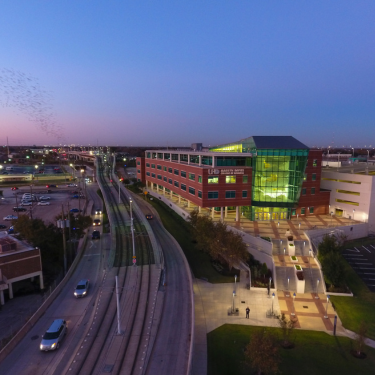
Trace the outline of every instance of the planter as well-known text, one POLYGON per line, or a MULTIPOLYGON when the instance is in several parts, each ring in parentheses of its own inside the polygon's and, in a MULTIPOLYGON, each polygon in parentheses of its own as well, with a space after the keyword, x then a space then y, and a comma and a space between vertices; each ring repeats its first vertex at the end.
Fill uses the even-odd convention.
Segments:
POLYGON ((294 255, 292 256, 290 256, 291 261, 294 262, 298 262, 298 258, 294 255))
POLYGON ((297 273, 296 271, 297 279, 300 280, 304 280, 304 275, 302 271, 298 271, 297 273))
POLYGON ((290 256, 295 256, 295 248, 294 241, 288 241, 288 252, 290 256))
POLYGON ((304 293, 305 291, 305 281, 302 267, 300 265, 296 264, 294 265, 295 271, 295 277, 297 293, 304 293))
POLYGON ((294 264, 295 271, 298 272, 303 272, 303 270, 301 266, 297 264, 295 266, 294 264))

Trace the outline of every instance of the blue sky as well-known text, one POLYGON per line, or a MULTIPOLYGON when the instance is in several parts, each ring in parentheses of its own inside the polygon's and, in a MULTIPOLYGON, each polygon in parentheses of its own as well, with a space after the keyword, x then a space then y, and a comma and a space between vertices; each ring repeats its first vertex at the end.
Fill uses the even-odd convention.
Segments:
POLYGON ((375 1, 262 1, 147 1, 75 0, 53 1, 13 0, 0 2, 0 143, 5 143, 8 135, 10 144, 45 144, 64 143, 118 145, 181 146, 197 142, 207 145, 226 143, 254 135, 291 135, 308 145, 351 145, 357 147, 374 143, 375 113, 375 1), (21 87, 14 87, 13 76, 21 77, 21 87))

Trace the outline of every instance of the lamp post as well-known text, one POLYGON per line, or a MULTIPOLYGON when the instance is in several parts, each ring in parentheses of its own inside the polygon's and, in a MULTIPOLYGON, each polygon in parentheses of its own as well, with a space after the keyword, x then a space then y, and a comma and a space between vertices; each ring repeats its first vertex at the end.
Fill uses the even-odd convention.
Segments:
POLYGON ((353 209, 353 210, 353 222, 355 219, 354 220, 355 209, 353 209))
POLYGON ((284 248, 284 255, 285 257, 286 248, 284 248))
POLYGON ((235 289, 234 290, 236 294, 236 285, 237 275, 234 276, 235 280, 235 289))
POLYGON ((290 279, 289 278, 287 279, 288 285, 288 292, 289 290, 289 283, 290 279))
MULTIPOLYGON (((132 207, 132 199, 129 200, 130 204, 130 208, 131 224, 132 241, 133 257, 134 260, 135 258, 135 251, 134 234, 133 222, 132 207)), ((136 264, 134 263, 133 263, 134 265, 136 264)))
POLYGON ((318 292, 319 294, 319 288, 318 290, 319 286, 319 281, 321 280, 317 279, 317 289, 316 294, 318 294, 314 297, 317 299, 319 299, 318 292))
POLYGON ((354 147, 352 147, 353 153, 353 163, 354 161, 354 147))
POLYGON ((235 298, 235 291, 233 291, 232 295, 233 293, 232 307, 232 313, 234 313, 235 309, 234 296, 235 298))
POLYGON ((295 310, 294 303, 296 295, 296 293, 293 293, 293 312, 290 314, 293 316, 295 316, 295 310))
POLYGON ((274 301, 275 293, 272 293, 272 316, 273 314, 273 305, 274 301))
POLYGON ((328 314, 327 313, 328 309, 328 305, 330 297, 331 296, 327 295, 326 310, 326 312, 324 318, 328 319, 328 314))
POLYGON ((333 211, 330 212, 331 218, 331 225, 332 227, 332 223, 333 211))

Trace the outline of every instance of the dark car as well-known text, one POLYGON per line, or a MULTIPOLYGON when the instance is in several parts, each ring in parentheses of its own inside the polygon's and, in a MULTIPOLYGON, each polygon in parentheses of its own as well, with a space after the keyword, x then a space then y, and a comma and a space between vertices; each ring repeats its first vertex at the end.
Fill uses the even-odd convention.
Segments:
POLYGON ((73 213, 77 213, 83 211, 78 209, 79 208, 73 208, 69 210, 71 211, 69 212, 73 213))
POLYGON ((94 230, 92 234, 92 239, 100 239, 100 232, 98 230, 94 230))
POLYGON ((146 214, 146 219, 148 220, 150 220, 154 217, 150 214, 146 214))
POLYGON ((72 198, 77 199, 79 199, 79 195, 75 194, 75 196, 74 194, 72 198))
POLYGON ((8 230, 8 234, 13 234, 14 232, 14 228, 12 225, 8 230))
POLYGON ((51 187, 55 188, 58 186, 54 184, 49 184, 51 185, 46 185, 47 188, 51 188, 49 187, 53 188, 51 187))
POLYGON ((5 229, 8 227, 6 225, 2 224, 0 224, 0 229, 5 229))
POLYGON ((13 211, 16 212, 22 212, 27 211, 27 209, 23 207, 13 207, 13 211))
POLYGON ((12 187, 11 190, 18 190, 20 188, 16 187, 12 187))

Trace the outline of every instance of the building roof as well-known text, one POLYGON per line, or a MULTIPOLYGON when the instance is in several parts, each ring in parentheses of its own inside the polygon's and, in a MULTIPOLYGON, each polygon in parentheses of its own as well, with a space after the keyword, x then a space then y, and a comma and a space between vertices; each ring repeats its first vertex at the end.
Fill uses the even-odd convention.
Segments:
POLYGON ((306 145, 291 136, 254 136, 250 138, 252 138, 254 142, 257 149, 310 149, 306 145))

